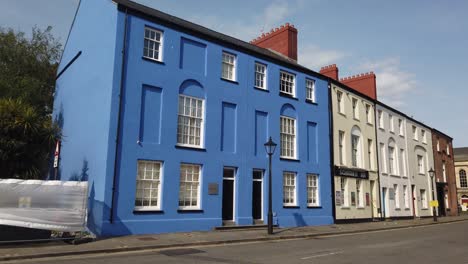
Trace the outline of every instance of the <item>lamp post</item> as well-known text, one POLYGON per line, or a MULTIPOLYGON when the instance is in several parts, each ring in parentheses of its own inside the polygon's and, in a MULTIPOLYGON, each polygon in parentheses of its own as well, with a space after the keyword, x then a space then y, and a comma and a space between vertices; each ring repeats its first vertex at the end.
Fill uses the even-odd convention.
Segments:
MULTIPOLYGON (((431 179, 432 193, 432 200, 433 202, 435 198, 434 181, 435 171, 434 171, 432 167, 430 167, 432 168, 428 171, 431 179)), ((434 222, 437 222, 437 219, 436 208, 437 207, 433 206, 433 218, 434 222)))
POLYGON ((273 143, 271 136, 268 141, 264 144, 265 148, 266 151, 269 157, 269 162, 268 193, 268 234, 273 234, 273 222, 272 201, 272 156, 274 153, 277 145, 274 141, 273 143))

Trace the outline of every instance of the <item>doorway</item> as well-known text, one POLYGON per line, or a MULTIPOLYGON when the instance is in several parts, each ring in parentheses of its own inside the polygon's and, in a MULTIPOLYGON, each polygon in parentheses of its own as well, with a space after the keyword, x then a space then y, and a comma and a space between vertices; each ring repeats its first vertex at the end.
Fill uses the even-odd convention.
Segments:
POLYGON ((263 213, 262 215, 263 209, 263 170, 253 170, 253 176, 252 174, 253 179, 252 192, 252 217, 254 221, 254 223, 263 220, 263 213))
POLYGON ((412 191, 412 205, 413 213, 413 217, 417 217, 416 208, 416 194, 415 185, 411 185, 412 191))
POLYGON ((387 189, 388 188, 384 187, 382 189, 382 200, 383 214, 383 218, 386 218, 387 216, 387 189))
POLYGON ((235 198, 234 200, 235 188, 235 178, 236 168, 226 167, 223 170, 223 186, 222 209, 222 217, 223 221, 234 221, 234 204, 235 198))
POLYGON ((445 193, 445 184, 436 183, 437 198, 439 205, 437 209, 438 209, 438 215, 441 216, 446 216, 446 212, 445 193))
POLYGON ((372 213, 371 211, 372 218, 375 218, 377 214, 376 213, 376 203, 374 203, 374 193, 375 181, 371 180, 370 183, 370 195, 369 202, 371 203, 371 207, 372 213))

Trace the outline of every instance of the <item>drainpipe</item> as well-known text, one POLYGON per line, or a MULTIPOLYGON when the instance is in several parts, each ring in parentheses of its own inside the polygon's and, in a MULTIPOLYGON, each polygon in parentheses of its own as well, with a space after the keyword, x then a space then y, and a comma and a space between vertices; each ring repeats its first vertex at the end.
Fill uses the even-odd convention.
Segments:
POLYGON ((125 77, 124 78, 125 70, 126 49, 127 35, 127 30, 128 10, 126 7, 125 9, 124 32, 123 41, 121 66, 121 70, 119 94, 119 103, 117 121, 117 127, 115 145, 115 150, 114 167, 112 183, 112 194, 110 212, 110 216, 109 220, 111 224, 114 222, 115 192, 116 194, 116 183, 118 166, 119 154, 119 150, 120 134, 121 126, 122 104, 123 104, 122 100, 124 83, 125 77))
POLYGON ((381 219, 384 220, 385 218, 385 208, 382 209, 382 201, 383 201, 381 188, 380 177, 380 171, 379 152, 378 147, 379 143, 378 136, 378 129, 377 116, 378 112, 377 108, 378 102, 377 100, 374 100, 374 125, 376 138, 375 147, 376 165, 378 180, 378 189, 379 205, 381 215, 381 219))
POLYGON ((336 221, 336 214, 335 193, 335 186, 334 159, 334 141, 333 137, 334 133, 333 128, 334 130, 333 121, 333 116, 332 99, 331 82, 329 79, 328 86, 328 103, 329 107, 328 111, 329 115, 329 132, 330 152, 331 184, 331 190, 332 208, 333 208, 332 212, 333 220, 336 221))

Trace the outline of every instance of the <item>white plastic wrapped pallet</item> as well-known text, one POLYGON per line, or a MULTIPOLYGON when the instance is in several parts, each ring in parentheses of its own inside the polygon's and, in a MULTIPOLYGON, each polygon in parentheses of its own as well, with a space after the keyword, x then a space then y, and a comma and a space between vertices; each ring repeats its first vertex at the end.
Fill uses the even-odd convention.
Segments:
POLYGON ((87 182, 55 181, 27 180, 6 179, 0 181, 0 225, 6 225, 60 231, 83 231, 86 226, 87 193, 88 187, 87 182))

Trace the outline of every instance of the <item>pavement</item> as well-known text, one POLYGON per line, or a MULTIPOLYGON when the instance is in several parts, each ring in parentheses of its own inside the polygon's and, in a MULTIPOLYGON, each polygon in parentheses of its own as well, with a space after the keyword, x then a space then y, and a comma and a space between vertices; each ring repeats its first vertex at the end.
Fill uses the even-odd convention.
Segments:
POLYGON ((73 245, 62 242, 53 242, 15 245, 0 245, 0 261, 18 260, 70 256, 89 255, 93 254, 127 252, 147 250, 152 250, 230 244, 236 244, 252 242, 273 241, 292 239, 301 239, 335 235, 361 233, 366 232, 407 228, 441 224, 446 223, 468 221, 468 215, 464 215, 453 217, 440 217, 438 222, 433 222, 432 218, 415 219, 405 220, 390 220, 374 222, 357 223, 349 224, 339 224, 320 226, 313 226, 289 228, 274 228, 274 235, 268 235, 266 228, 258 229, 235 229, 200 232, 175 233, 144 235, 136 235, 102 239, 83 244, 73 245))

